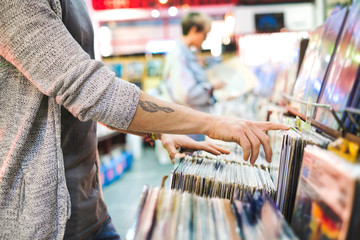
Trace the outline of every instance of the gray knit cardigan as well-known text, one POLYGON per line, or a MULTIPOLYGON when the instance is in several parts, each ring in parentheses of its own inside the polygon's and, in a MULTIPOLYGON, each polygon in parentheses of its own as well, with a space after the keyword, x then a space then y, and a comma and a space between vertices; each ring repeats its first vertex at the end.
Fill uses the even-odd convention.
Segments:
POLYGON ((91 60, 69 33, 61 21, 61 6, 59 0, 0 0, 0 7, 0 239, 62 239, 67 221, 70 216, 70 201, 65 179, 64 165, 61 147, 61 138, 60 105, 66 108, 81 121, 92 119, 120 129, 126 129, 134 116, 139 99, 140 91, 137 87, 115 77, 113 73, 99 61, 91 60))

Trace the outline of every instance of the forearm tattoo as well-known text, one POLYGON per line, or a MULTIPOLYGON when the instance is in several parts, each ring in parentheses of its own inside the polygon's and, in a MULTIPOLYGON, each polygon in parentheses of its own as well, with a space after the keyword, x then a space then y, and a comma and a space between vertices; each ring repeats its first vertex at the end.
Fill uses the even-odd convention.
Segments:
POLYGON ((175 111, 171 108, 167 107, 161 107, 155 103, 153 102, 147 101, 143 101, 139 100, 139 104, 142 109, 147 112, 153 113, 155 112, 162 111, 166 113, 171 113, 175 111))

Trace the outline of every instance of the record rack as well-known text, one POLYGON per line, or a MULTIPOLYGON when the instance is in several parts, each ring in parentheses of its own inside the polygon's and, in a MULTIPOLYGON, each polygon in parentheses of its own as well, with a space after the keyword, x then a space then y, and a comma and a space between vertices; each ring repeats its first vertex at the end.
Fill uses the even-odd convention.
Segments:
MULTIPOLYGON (((207 139, 230 150, 230 155, 215 156, 204 152, 189 153, 177 159, 170 177, 169 189, 144 186, 133 228, 129 232, 127 239, 320 239, 360 239, 360 163, 359 158, 360 130, 360 2, 355 1, 352 5, 333 13, 322 26, 314 30, 310 36, 307 48, 298 69, 295 81, 275 81, 280 78, 274 77, 274 82, 260 80, 260 86, 274 95, 264 97, 255 93, 247 93, 242 97, 220 104, 221 113, 230 113, 237 116, 245 116, 252 120, 268 120, 290 125, 290 131, 269 131, 273 152, 272 163, 266 162, 262 148, 256 163, 252 165, 242 159, 242 149, 236 144, 207 139), (280 85, 294 82, 291 93, 276 90, 290 88, 280 85), (281 102, 273 102, 272 99, 281 99, 281 102), (274 97, 277 93, 283 97, 274 97)), ((289 76, 278 71, 279 76, 289 76)))
MULTIPOLYGON (((360 137, 352 133, 347 132, 343 122, 338 117, 334 109, 329 105, 322 105, 315 103, 308 103, 291 97, 287 95, 282 96, 288 101, 296 101, 302 104, 307 105, 314 108, 320 107, 326 109, 330 112, 339 125, 339 130, 334 129, 327 126, 319 122, 312 118, 310 119, 304 114, 301 113, 291 106, 290 104, 286 106, 286 111, 293 116, 297 116, 303 120, 303 121, 310 122, 311 125, 315 127, 318 132, 322 132, 334 138, 342 137, 349 140, 360 144, 360 137)), ((344 111, 349 119, 351 123, 355 128, 358 135, 360 132, 359 124, 352 115, 360 116, 360 110, 353 108, 345 108, 344 111)), ((359 117, 356 118, 359 119, 359 117)))

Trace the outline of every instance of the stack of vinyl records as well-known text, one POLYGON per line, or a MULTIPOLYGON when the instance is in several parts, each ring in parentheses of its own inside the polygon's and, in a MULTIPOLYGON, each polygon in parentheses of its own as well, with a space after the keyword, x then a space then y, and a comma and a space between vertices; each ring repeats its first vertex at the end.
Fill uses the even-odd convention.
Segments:
POLYGON ((269 169, 264 162, 266 160, 258 160, 256 164, 252 165, 242 159, 242 154, 238 152, 236 153, 232 152, 231 156, 215 156, 201 152, 196 152, 191 155, 186 155, 172 171, 170 183, 171 189, 175 189, 192 193, 199 196, 224 198, 232 200, 233 197, 242 199, 245 194, 252 193, 256 191, 267 194, 274 198, 276 190, 276 186, 270 176, 269 169))
POLYGON ((295 235, 280 212, 276 209, 274 202, 270 199, 268 195, 260 195, 258 191, 253 194, 247 194, 241 202, 239 199, 233 199, 232 206, 234 210, 238 225, 240 234, 243 240, 244 239, 298 239, 295 235))
POLYGON ((133 239, 138 240, 142 239, 171 240, 195 239, 200 240, 232 239, 236 240, 257 239, 297 239, 281 215, 274 206, 269 197, 263 196, 255 192, 255 195, 245 196, 243 202, 235 198, 232 204, 229 199, 211 198, 205 198, 184 192, 155 188, 154 189, 146 187, 143 193, 138 210, 136 222, 134 226, 127 235, 127 239, 133 239))
POLYGON ((291 224, 294 231, 301 239, 359 239, 360 233, 360 164, 350 163, 343 158, 330 151, 322 149, 316 146, 307 146, 305 149, 297 192, 294 212, 291 224))
POLYGON ((282 133, 282 140, 280 158, 279 174, 278 179, 277 185, 276 204, 278 208, 283 214, 286 220, 290 222, 293 210, 300 169, 303 157, 303 152, 306 145, 311 144, 315 144, 321 146, 325 148, 331 140, 311 131, 307 132, 300 132, 295 129, 290 130, 282 133))

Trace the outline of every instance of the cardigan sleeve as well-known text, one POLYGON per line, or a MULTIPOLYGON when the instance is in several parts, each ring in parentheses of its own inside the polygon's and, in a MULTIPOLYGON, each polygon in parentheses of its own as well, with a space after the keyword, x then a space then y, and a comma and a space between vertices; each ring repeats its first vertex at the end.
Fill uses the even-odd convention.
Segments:
POLYGON ((72 37, 60 19, 51 8, 47 0, 1 0, 0 5, 0 55, 13 65, 35 86, 45 95, 55 98, 57 103, 64 106, 76 117, 83 121, 92 119, 119 129, 127 129, 136 111, 140 93, 140 89, 134 85, 115 77, 114 73, 107 68, 102 62, 90 59, 88 55, 72 37))

